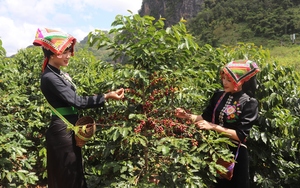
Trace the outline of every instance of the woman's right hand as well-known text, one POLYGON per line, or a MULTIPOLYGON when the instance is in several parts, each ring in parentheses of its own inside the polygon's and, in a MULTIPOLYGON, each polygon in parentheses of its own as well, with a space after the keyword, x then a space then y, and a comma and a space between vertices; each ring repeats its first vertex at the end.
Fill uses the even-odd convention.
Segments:
POLYGON ((112 99, 119 100, 124 98, 124 89, 122 88, 119 89, 115 91, 112 91, 104 95, 105 99, 112 99))
POLYGON ((188 118, 188 114, 187 113, 184 109, 180 108, 176 108, 175 111, 175 116, 179 118, 184 118, 184 119, 188 118))

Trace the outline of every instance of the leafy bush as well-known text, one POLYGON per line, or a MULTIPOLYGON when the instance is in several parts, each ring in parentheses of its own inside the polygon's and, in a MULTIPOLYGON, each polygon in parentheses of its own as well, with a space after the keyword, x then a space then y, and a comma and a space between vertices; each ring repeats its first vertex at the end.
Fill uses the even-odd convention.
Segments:
POLYGON ((36 52, 32 51, 23 52, 21 50, 15 58, 5 58, 1 59, 1 80, 0 84, 1 100, 1 114, 0 118, 1 126, 1 150, 0 154, 1 158, 0 166, 1 172, 1 179, 0 184, 5 186, 14 187, 18 187, 25 186, 29 184, 34 184, 38 180, 38 176, 43 172, 43 168, 40 163, 44 159, 39 157, 38 153, 42 150, 43 146, 41 146, 43 136, 43 132, 40 131, 44 126, 43 107, 39 105, 43 102, 39 96, 38 83, 39 73, 36 72, 36 61, 41 58, 36 59, 36 52))

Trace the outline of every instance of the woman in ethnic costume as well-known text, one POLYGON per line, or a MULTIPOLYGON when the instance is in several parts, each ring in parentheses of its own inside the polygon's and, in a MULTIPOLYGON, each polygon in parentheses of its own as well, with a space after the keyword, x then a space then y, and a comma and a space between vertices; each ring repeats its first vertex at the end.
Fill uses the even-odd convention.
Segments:
MULTIPOLYGON (((41 46, 43 50, 45 59, 42 67, 43 73, 41 77, 41 90, 49 104, 64 116, 70 123, 75 124, 78 119, 78 109, 83 109, 100 107, 104 105, 105 100, 109 98, 118 100, 124 98, 124 89, 122 88, 105 94, 101 94, 93 96, 78 96, 76 93, 76 87, 69 76, 60 70, 60 66, 68 66, 69 58, 74 55, 74 46, 77 40, 69 34, 55 30, 44 28, 46 29, 38 29, 33 44, 37 46, 41 46)), ((67 126, 59 117, 52 113, 52 118, 46 134, 47 162, 48 184, 48 188, 85 188, 87 187, 84 175, 83 163, 82 158, 81 148, 76 145, 75 139, 73 131, 67 131, 67 126)))
POLYGON ((222 84, 224 90, 215 92, 210 100, 208 105, 203 112, 202 115, 189 114, 181 108, 175 109, 175 115, 180 118, 190 119, 195 122, 197 128, 205 130, 212 130, 221 133, 227 133, 228 137, 237 145, 241 142, 240 147, 229 147, 233 154, 236 154, 237 148, 239 148, 239 152, 237 157, 232 179, 228 180, 223 178, 218 178, 217 183, 215 187, 226 188, 249 188, 249 158, 247 148, 245 144, 246 140, 255 121, 258 117, 258 101, 253 97, 256 89, 256 79, 255 75, 259 72, 259 69, 255 62, 248 60, 239 60, 237 61, 233 61, 229 63, 222 69, 221 74, 222 84))

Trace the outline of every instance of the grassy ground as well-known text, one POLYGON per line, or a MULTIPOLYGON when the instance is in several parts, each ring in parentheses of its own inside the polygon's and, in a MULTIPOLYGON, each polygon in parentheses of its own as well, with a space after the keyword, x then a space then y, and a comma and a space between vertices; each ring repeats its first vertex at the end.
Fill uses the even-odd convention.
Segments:
POLYGON ((271 59, 277 62, 278 62, 278 64, 285 66, 290 66, 294 68, 295 70, 300 72, 300 45, 294 45, 292 46, 285 46, 275 47, 271 49, 270 50, 271 59))

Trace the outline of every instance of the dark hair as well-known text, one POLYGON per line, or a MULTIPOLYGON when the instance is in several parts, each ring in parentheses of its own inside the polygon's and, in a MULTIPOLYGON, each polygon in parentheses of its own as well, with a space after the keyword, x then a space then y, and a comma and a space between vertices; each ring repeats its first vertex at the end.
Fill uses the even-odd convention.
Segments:
POLYGON ((257 84, 256 75, 255 75, 248 80, 249 81, 244 82, 242 86, 242 90, 251 97, 255 97, 255 92, 257 88, 257 84))
POLYGON ((54 55, 54 53, 50 50, 43 47, 42 48, 44 55, 44 57, 49 59, 51 55, 54 55))
MULTIPOLYGON (((44 55, 44 57, 49 59, 51 55, 54 55, 54 53, 50 50, 43 47, 42 48, 44 55)), ((72 46, 71 45, 65 49, 65 51, 70 50, 72 51, 72 46)))

